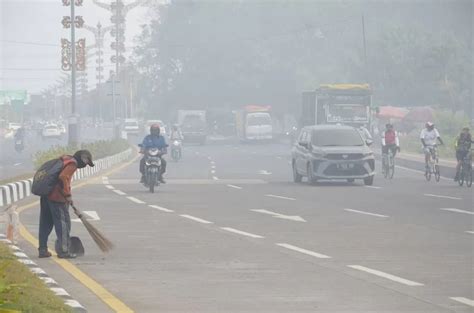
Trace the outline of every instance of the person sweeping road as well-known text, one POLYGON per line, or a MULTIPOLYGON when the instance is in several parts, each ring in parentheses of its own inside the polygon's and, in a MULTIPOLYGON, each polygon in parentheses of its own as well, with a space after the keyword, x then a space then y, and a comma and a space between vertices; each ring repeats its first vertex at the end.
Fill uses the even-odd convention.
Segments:
POLYGON ((34 176, 32 187, 32 193, 40 196, 39 246, 39 258, 44 258, 52 256, 47 247, 48 238, 54 226, 57 237, 56 251, 59 258, 75 258, 77 255, 70 249, 71 245, 70 233, 71 227, 71 219, 69 213, 69 205, 73 205, 71 190, 71 182, 74 174, 77 169, 86 167, 88 165, 92 167, 94 166, 91 153, 87 150, 80 150, 71 155, 65 155, 47 162, 41 166, 34 176))

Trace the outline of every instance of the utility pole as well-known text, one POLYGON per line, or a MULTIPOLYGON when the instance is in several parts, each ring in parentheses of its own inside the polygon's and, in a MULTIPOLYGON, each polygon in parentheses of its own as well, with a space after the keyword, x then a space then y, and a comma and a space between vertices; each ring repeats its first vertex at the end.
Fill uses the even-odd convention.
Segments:
POLYGON ((102 62, 102 43, 103 45, 102 38, 103 40, 102 27, 99 21, 97 25, 97 29, 98 39, 96 43, 97 47, 97 68, 96 66, 97 73, 96 77, 98 81, 97 88, 97 92, 99 101, 98 106, 99 104, 99 118, 101 122, 103 119, 102 107, 101 92, 101 84, 103 76, 102 75, 102 69, 103 71, 102 62))
POLYGON ((367 59, 367 52, 366 43, 365 26, 365 22, 364 15, 362 15, 362 29, 363 41, 364 57, 364 61, 365 79, 368 84, 369 82, 369 77, 367 59))

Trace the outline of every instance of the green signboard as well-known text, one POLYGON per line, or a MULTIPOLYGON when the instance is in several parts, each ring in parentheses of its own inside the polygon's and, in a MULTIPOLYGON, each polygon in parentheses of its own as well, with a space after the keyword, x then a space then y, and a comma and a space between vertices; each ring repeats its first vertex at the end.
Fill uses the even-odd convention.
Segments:
POLYGON ((16 107, 20 103, 26 103, 27 99, 27 91, 25 90, 0 90, 0 105, 10 105, 15 102, 16 107))

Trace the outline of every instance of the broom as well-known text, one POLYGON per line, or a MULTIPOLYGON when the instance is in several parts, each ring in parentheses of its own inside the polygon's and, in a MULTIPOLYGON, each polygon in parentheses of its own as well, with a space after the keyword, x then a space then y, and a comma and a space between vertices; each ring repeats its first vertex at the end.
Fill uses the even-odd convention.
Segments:
POLYGON ((71 204, 72 208, 73 208, 74 212, 81 221, 90 235, 102 252, 108 252, 112 250, 114 246, 112 242, 105 237, 102 233, 87 220, 83 213, 76 208, 73 204, 71 204))
MULTIPOLYGON (((89 222, 82 212, 75 207, 73 203, 72 203, 68 202, 72 207, 74 211, 74 212, 81 221, 92 238, 102 252, 108 252, 112 250, 114 246, 112 242, 105 237, 100 231, 89 222)), ((63 193, 64 198, 67 202, 67 200, 63 193)))

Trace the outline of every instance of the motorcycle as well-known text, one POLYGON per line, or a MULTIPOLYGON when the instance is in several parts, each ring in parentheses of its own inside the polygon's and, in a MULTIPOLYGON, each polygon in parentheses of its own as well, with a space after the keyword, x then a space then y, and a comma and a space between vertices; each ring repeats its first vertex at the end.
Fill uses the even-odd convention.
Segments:
POLYGON ((182 146, 181 141, 177 140, 174 140, 171 147, 171 156, 174 161, 177 162, 181 159, 182 155, 182 146))
POLYGON ((150 148, 145 151, 145 177, 144 186, 148 188, 151 193, 154 193, 155 187, 159 186, 160 182, 159 180, 161 171, 161 161, 160 150, 157 148, 150 148))
POLYGON ((16 152, 19 153, 21 153, 24 149, 24 143, 22 139, 15 139, 15 143, 14 147, 16 152))

